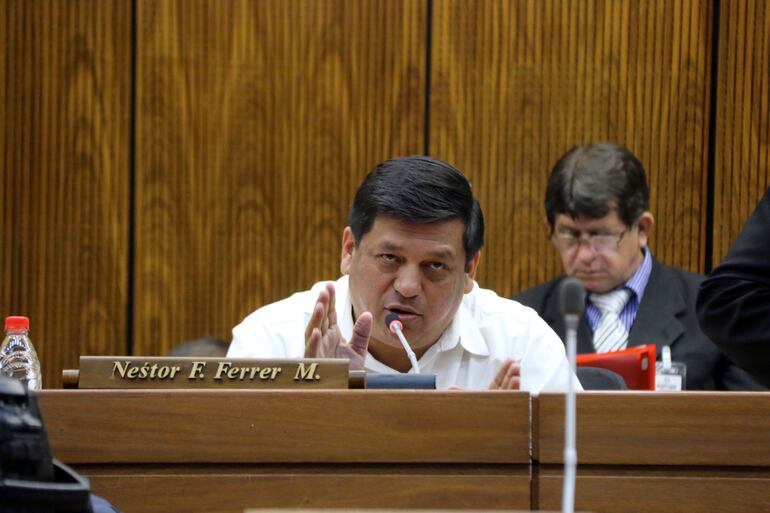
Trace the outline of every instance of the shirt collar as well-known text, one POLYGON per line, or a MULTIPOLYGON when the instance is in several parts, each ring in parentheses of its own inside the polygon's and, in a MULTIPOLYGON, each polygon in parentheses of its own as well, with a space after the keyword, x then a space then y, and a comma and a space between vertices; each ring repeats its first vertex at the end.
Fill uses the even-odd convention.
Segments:
POLYGON ((479 324, 475 317, 476 303, 479 290, 478 284, 474 280, 472 290, 464 296, 453 324, 459 324, 459 339, 464 349, 473 354, 481 356, 487 356, 490 354, 488 345, 485 338, 479 328, 479 324))
POLYGON ((353 327, 354 323, 352 305, 349 293, 348 276, 344 275, 335 282, 335 293, 336 295, 335 306, 337 314, 337 320, 340 331, 347 341, 352 335, 353 327))
POLYGON ((429 351, 444 352, 454 349, 459 344, 467 351, 473 354, 486 357, 489 353, 489 349, 487 344, 474 321, 472 309, 475 304, 475 292, 477 287, 474 282, 474 289, 469 293, 464 295, 463 299, 453 320, 435 344, 429 351))
POLYGON ((630 289, 636 296, 638 301, 641 302, 643 294, 649 280, 652 267, 652 260, 651 251, 646 246, 642 249, 644 253, 643 262, 626 282, 624 286, 630 289))
MULTIPOLYGON (((478 284, 474 282, 471 292, 464 295, 455 317, 436 342, 425 354, 421 360, 428 358, 428 355, 445 352, 453 349, 459 344, 470 353, 481 356, 489 356, 489 348, 473 317, 478 288, 478 284)), ((352 336, 353 326, 353 314, 348 285, 348 276, 343 276, 335 283, 336 295, 336 305, 338 316, 338 324, 342 334, 348 340, 352 336)), ((370 370, 383 373, 395 372, 394 370, 374 358, 371 354, 367 354, 365 367, 370 370)))

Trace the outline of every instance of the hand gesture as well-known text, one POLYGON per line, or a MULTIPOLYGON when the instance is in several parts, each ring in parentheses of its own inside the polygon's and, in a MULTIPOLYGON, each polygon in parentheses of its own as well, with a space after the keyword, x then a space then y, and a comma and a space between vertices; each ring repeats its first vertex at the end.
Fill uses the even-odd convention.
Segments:
POLYGON ((352 338, 349 342, 344 339, 337 323, 337 316, 335 306, 335 291, 333 283, 327 283, 320 293, 305 331, 305 358, 345 358, 349 360, 351 369, 359 370, 363 369, 373 322, 372 315, 368 312, 362 313, 356 321, 353 330, 352 338))
POLYGON ((494 379, 489 386, 489 390, 516 390, 520 389, 520 371, 521 371, 519 362, 512 359, 507 359, 501 366, 494 379))

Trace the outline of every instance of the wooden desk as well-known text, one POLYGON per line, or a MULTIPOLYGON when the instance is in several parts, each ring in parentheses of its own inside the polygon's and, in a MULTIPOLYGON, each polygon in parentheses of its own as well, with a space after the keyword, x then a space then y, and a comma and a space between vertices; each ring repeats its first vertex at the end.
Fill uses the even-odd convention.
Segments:
POLYGON ((529 397, 526 393, 494 392, 379 391, 361 390, 335 391, 171 390, 43 390, 38 397, 54 455, 91 479, 92 489, 124 511, 135 513, 165 511, 206 512, 240 512, 249 507, 508 509, 530 509, 529 397))
MULTIPOLYGON (((770 393, 708 393, 594 392, 579 394, 577 402, 577 447, 579 464, 576 488, 576 509, 604 512, 700 512, 708 511, 753 513, 770 510, 770 393)), ((533 509, 558 509, 561 503, 564 409, 564 397, 558 394, 543 394, 533 400, 533 459, 537 461, 533 509)))
MULTIPOLYGON (((249 508, 560 509, 563 441, 563 395, 546 393, 532 399, 532 422, 528 394, 497 392, 374 391, 368 390, 331 391, 47 390, 38 395, 55 456, 90 478, 94 490, 128 513, 157 511, 234 512, 249 508)), ((596 512, 770 512, 770 393, 699 393, 591 392, 578 397, 578 474, 575 509, 596 512)))

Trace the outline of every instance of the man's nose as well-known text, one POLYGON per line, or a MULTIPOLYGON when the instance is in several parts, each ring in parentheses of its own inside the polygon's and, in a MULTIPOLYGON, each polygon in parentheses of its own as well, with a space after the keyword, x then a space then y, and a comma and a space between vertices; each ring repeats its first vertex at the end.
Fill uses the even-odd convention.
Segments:
POLYGON ((409 298, 417 296, 420 292, 421 288, 421 281, 420 270, 415 266, 407 266, 405 265, 400 268, 393 285, 395 290, 403 297, 409 298))
POLYGON ((586 241, 580 240, 576 249, 575 259, 580 262, 590 262, 595 256, 595 252, 591 249, 590 244, 586 241))

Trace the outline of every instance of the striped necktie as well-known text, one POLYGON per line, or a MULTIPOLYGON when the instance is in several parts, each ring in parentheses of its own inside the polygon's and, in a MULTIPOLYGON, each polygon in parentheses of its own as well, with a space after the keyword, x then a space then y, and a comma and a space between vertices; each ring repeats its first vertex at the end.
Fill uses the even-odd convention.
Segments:
POLYGON ((590 294, 589 299, 601 312, 602 316, 594 332, 593 344, 597 353, 601 353, 621 350, 626 348, 628 340, 628 332, 619 316, 625 305, 630 297, 631 291, 625 287, 602 294, 590 294))

